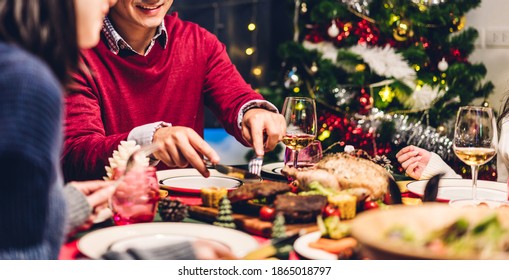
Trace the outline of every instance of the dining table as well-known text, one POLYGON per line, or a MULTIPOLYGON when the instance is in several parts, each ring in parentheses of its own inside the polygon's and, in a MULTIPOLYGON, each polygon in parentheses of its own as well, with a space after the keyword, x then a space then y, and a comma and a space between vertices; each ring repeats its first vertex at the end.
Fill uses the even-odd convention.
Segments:
MULTIPOLYGON (((105 221, 94 225, 88 230, 80 232, 69 238, 62 247, 60 251, 59 258, 61 260, 82 260, 89 258, 81 253, 78 248, 78 243, 81 238, 90 232, 109 227, 116 226, 110 218, 105 221)), ((178 192, 169 191, 169 196, 173 199, 177 199, 190 206, 195 205, 200 205, 202 202, 200 195, 178 192)), ((409 181, 405 180, 399 180, 397 182, 403 197, 407 197, 417 202, 420 197, 410 192, 405 187, 409 181)), ((254 234, 250 234, 259 244, 261 246, 270 242, 268 238, 254 234)), ((262 174, 263 180, 269 180, 282 181, 281 177, 274 176, 271 174, 262 174)), ((295 251, 291 251, 289 255, 289 260, 293 260, 306 259, 303 257, 298 255, 295 251)), ((181 222, 188 223, 197 223, 206 224, 205 222, 187 217, 181 222)), ((159 223, 163 221, 157 212, 152 223, 159 223)), ((243 168, 247 168, 247 165, 236 165, 236 167, 243 168)))

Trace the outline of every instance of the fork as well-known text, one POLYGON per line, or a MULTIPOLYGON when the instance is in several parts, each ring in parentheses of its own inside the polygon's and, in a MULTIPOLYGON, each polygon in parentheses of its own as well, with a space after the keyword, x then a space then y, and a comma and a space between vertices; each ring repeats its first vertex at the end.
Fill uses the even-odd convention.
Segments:
POLYGON ((261 176, 261 170, 263 163, 263 156, 255 156, 249 161, 248 166, 248 171, 259 176, 261 176))

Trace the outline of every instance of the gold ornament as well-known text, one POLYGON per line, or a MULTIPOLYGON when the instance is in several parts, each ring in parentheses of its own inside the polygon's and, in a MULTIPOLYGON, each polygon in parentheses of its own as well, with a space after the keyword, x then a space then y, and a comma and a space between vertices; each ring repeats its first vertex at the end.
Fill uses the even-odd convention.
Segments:
POLYGON ((308 12, 307 4, 306 3, 302 3, 301 6, 301 10, 300 8, 301 14, 304 14, 308 12))
POLYGON ((379 94, 381 98, 381 100, 385 103, 389 103, 393 100, 395 96, 395 92, 388 86, 387 85, 381 90, 380 90, 379 94))
POLYGON ((483 107, 490 107, 490 106, 489 102, 485 100, 482 104, 483 107))
POLYGON ((460 31, 465 27, 466 23, 466 16, 458 17, 454 16, 452 19, 452 27, 448 30, 452 33, 455 32, 460 31))
POLYGON ((393 30, 393 37, 398 41, 402 42, 408 40, 408 39, 413 37, 414 33, 412 29, 411 23, 407 20, 403 19, 396 22, 396 25, 393 30))
POLYGON ((442 136, 446 135, 447 131, 447 128, 445 126, 441 125, 437 127, 437 133, 441 136, 442 136))
POLYGON ((355 67, 355 71, 358 72, 362 72, 366 69, 366 65, 361 63, 362 64, 357 64, 355 67))
POLYGON ((318 72, 318 67, 316 63, 317 62, 313 62, 310 68, 310 70, 313 74, 317 72, 318 72))

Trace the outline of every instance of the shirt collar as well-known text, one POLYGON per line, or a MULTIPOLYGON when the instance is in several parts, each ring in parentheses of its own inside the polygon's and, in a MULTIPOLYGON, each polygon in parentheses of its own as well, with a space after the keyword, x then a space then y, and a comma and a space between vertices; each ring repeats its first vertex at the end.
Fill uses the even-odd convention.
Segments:
POLYGON ((163 48, 166 48, 168 40, 167 30, 165 24, 164 19, 161 23, 157 28, 156 33, 152 39, 145 54, 141 54, 134 50, 120 35, 115 29, 112 24, 108 17, 105 17, 103 26, 102 30, 107 40, 109 48, 114 54, 118 54, 120 50, 128 50, 143 56, 148 54, 159 37, 162 41, 163 48))

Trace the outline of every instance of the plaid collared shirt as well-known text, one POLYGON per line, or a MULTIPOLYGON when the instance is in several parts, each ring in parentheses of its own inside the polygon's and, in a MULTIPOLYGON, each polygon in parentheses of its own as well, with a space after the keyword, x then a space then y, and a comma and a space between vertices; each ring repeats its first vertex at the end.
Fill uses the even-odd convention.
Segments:
POLYGON ((104 17, 104 24, 102 30, 104 34, 107 39, 110 50, 115 54, 118 54, 121 49, 129 50, 135 53, 140 55, 145 56, 149 53, 158 38, 161 37, 162 41, 163 48, 166 48, 168 40, 167 31, 163 20, 159 27, 158 27, 155 35, 152 39, 145 53, 142 54, 134 50, 120 35, 114 28, 111 22, 108 17, 104 17))

